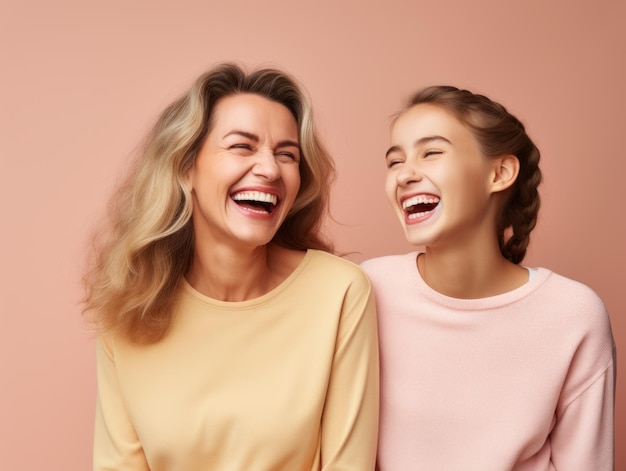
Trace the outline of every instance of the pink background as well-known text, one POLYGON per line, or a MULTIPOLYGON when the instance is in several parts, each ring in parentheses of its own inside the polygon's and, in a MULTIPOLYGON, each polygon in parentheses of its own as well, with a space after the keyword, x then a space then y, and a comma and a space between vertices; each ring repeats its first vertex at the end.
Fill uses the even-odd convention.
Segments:
MULTIPOLYGON (((626 251, 623 243, 626 157, 624 149, 625 117, 626 3, 620 0, 572 1, 457 1, 389 0, 382 2, 319 0, 302 5, 292 1, 140 1, 2 0, 0 4, 0 213, 2 217, 0 265, 0 470, 82 470, 90 468, 95 387, 94 339, 79 317, 79 277, 87 234, 102 213, 110 191, 132 151, 158 112, 202 71, 216 61, 234 59, 250 65, 278 65, 302 79, 314 99, 320 129, 336 159, 340 176, 333 194, 333 212, 337 222, 330 227, 340 249, 351 253, 352 260, 410 250, 383 195, 384 157, 390 117, 413 89, 433 83, 451 83, 482 92, 500 100, 524 121, 543 153, 543 209, 526 263, 545 266, 592 286, 609 308, 620 356, 617 397, 617 442, 626 443, 626 389, 622 387, 625 371, 626 325, 623 300, 626 251)), ((617 469, 626 469, 626 449, 617 450, 617 469)))

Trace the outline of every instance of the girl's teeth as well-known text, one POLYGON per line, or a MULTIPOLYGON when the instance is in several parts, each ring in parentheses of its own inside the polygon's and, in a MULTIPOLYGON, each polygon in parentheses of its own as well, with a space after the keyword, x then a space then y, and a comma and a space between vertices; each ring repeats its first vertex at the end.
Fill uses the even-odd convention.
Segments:
MULTIPOLYGON (((419 204, 434 204, 439 203, 440 199, 435 196, 431 196, 417 195, 406 200, 402 202, 402 208, 406 210, 406 209, 419 204)), ((422 213, 417 213, 420 214, 422 213)))
POLYGON ((410 219, 413 219, 421 217, 429 213, 427 212, 419 212, 417 213, 412 213, 408 215, 409 220, 410 219))

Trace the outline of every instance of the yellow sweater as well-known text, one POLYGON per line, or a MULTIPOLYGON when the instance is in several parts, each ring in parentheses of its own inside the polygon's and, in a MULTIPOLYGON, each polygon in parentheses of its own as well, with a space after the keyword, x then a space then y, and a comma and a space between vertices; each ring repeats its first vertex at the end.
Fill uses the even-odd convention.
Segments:
POLYGON ((357 265, 322 252, 310 250, 297 268, 280 286, 258 298, 242 302, 222 302, 202 295, 185 282, 181 285, 171 328, 165 338, 156 344, 139 346, 117 337, 102 336, 97 345, 98 395, 94 443, 94 470, 176 470, 263 471, 374 470, 378 421, 378 358, 375 310, 370 284, 357 265))

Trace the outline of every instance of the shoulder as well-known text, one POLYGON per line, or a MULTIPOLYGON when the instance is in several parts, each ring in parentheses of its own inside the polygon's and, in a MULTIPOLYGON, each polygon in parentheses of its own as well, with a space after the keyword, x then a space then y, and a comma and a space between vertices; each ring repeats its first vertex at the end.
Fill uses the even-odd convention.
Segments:
POLYGON ((580 282, 544 269, 540 269, 550 274, 539 290, 543 301, 542 310, 544 315, 554 314, 554 319, 557 323, 564 341, 570 341, 577 346, 573 351, 573 363, 585 364, 587 369, 597 368, 604 369, 612 361, 614 354, 614 343, 609 315, 603 302, 596 292, 588 286, 580 282))
POLYGON ((369 279, 363 270, 353 262, 323 251, 309 251, 306 265, 293 288, 298 290, 298 298, 313 305, 317 306, 330 303, 334 306, 338 306, 340 311, 349 310, 364 303, 367 304, 373 296, 373 290, 369 279))
POLYGON ((306 264, 295 288, 299 290, 298 299, 302 302, 318 310, 341 313, 341 318, 359 317, 373 310, 373 290, 369 279, 363 270, 356 264, 350 261, 323 251, 309 250, 309 254, 305 260, 306 264), (320 306, 327 306, 321 310, 320 306))
POLYGON ((307 268, 310 274, 318 274, 336 282, 341 281, 360 284, 369 285, 369 281, 365 273, 356 263, 341 257, 326 252, 315 250, 309 250, 310 254, 310 259, 307 268))
POLYGON ((563 311, 571 313, 574 320, 578 319, 587 323, 592 322, 604 324, 608 322, 608 314, 602 300, 594 290, 585 284, 567 277, 548 270, 540 268, 540 272, 547 272, 547 277, 540 290, 547 297, 553 300, 563 311))
POLYGON ((134 341, 127 335, 121 332, 113 331, 108 331, 98 335, 96 339, 96 344, 97 354, 108 357, 111 360, 115 361, 119 358, 126 357, 134 352, 140 351, 144 348, 152 344, 152 342, 143 343, 134 341))
POLYGON ((418 252, 411 252, 409 253, 389 255, 379 257, 371 258, 362 262, 360 266, 367 271, 376 271, 382 269, 404 265, 409 261, 415 260, 418 252))
POLYGON ((116 357, 119 355, 119 345, 127 341, 120 333, 108 331, 99 334, 96 339, 96 352, 99 364, 100 363, 106 360, 115 362, 116 357))
POLYGON ((550 274, 541 287, 542 299, 551 299, 550 303, 544 303, 542 315, 554 314, 555 330, 560 336, 559 344, 571 347, 566 379, 564 384, 562 404, 566 405, 577 397, 602 375, 606 372, 610 373, 615 360, 615 347, 609 315, 602 300, 594 290, 583 283, 545 269, 538 269, 550 274))
POLYGON ((389 278, 389 275, 393 274, 395 278, 403 276, 404 273, 411 273, 415 268, 415 261, 417 256, 417 252, 412 252, 407 254, 391 255, 368 259, 360 264, 361 268, 365 271, 371 280, 375 282, 389 278))

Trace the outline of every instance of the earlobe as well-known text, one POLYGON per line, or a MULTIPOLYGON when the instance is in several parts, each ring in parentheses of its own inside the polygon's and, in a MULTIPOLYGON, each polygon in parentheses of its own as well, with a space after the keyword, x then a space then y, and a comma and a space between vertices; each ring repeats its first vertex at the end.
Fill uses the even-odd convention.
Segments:
POLYGON ((492 192, 501 192, 511 187, 515 182, 519 173, 520 166, 518 158, 513 155, 506 155, 494 160, 493 177, 491 187, 492 192))

